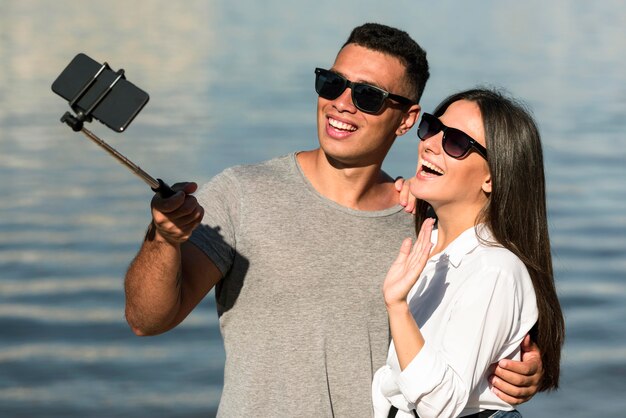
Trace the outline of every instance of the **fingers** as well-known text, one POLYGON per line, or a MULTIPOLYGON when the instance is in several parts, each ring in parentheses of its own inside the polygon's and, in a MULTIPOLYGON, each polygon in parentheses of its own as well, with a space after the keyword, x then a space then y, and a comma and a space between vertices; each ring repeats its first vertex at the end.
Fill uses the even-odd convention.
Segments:
POLYGON ((421 272, 425 266, 430 256, 430 252, 432 247, 431 236, 434 220, 430 218, 424 221, 420 230, 417 240, 412 249, 410 256, 410 269, 421 272))
POLYGON ((506 402, 512 405, 518 405, 528 401, 532 398, 532 394, 525 396, 513 396, 509 394, 505 391, 499 389, 500 386, 496 386, 495 381, 491 384, 493 385, 491 389, 493 393, 497 395, 501 399, 506 402))
MULTIPOLYGON (((526 373, 530 373, 530 375, 516 373, 506 369, 498 365, 490 378, 490 382, 492 386, 491 390, 501 399, 513 405, 517 405, 527 401, 536 393, 538 388, 533 378, 530 369, 524 370, 526 373)), ((524 363, 518 362, 512 362, 521 365, 524 363)))
POLYGON ((415 214, 416 212, 416 199, 413 195, 409 194, 407 198, 407 200, 405 208, 405 212, 415 214))
POLYGON ((423 225, 415 242, 411 247, 411 239, 405 239, 402 244, 399 254, 394 264, 398 267, 398 276, 403 278, 409 283, 413 283, 419 276, 429 258, 431 246, 430 238, 432 229, 432 220, 426 220, 423 225))
POLYGON ((518 387, 530 387, 535 383, 533 377, 536 369, 530 365, 520 362, 510 362, 503 365, 509 368, 506 368, 498 364, 494 371, 494 376, 511 385, 518 387))
POLYGON ((403 180, 405 179, 399 177, 396 181, 396 190, 398 190, 400 194, 399 199, 399 204, 406 207, 406 206, 409 202, 409 197, 410 195, 409 190, 409 186, 408 188, 409 183, 403 180))
POLYGON ((400 248, 399 253, 395 261, 396 264, 404 264, 411 251, 411 244, 412 242, 410 238, 407 238, 403 240, 403 241, 400 248))
POLYGON ((396 191, 400 192, 401 191, 402 191, 404 183, 404 178, 400 176, 396 178, 394 184, 396 191))
POLYGON ((538 358, 540 358, 540 351, 538 345, 534 342, 532 340, 529 334, 527 334, 523 340, 521 346, 522 353, 535 353, 538 358))
POLYGON ((416 245, 421 249, 428 246, 432 246, 431 238, 433 226, 434 228, 434 222, 435 222, 433 218, 427 218, 422 224, 420 231, 416 240, 416 245))
POLYGON ((204 209, 200 206, 195 197, 191 195, 197 188, 197 183, 177 183, 171 187, 176 193, 172 196, 168 198, 163 198, 156 193, 151 202, 153 221, 158 235, 170 243, 181 243, 187 240, 195 228, 201 221, 204 214, 204 209))
POLYGON ((406 297, 413 283, 417 278, 410 268, 411 263, 408 259, 411 253, 412 241, 410 238, 405 238, 402 243, 397 257, 388 271, 383 284, 383 297, 387 307, 396 306, 396 305, 406 303, 406 297))
POLYGON ((434 223, 434 219, 427 219, 423 224, 418 235, 416 242, 412 247, 410 238, 405 239, 402 243, 398 256, 390 268, 383 284, 383 294, 386 306, 389 308, 401 304, 406 303, 406 297, 422 272, 428 260, 432 244, 430 240, 432 228, 434 223))
POLYGON ((170 187, 176 193, 168 198, 164 198, 159 194, 155 194, 152 199, 151 206, 160 211, 166 213, 176 210, 184 201, 185 195, 189 195, 197 190, 197 184, 193 182, 187 182, 183 183, 177 183, 170 187))
POLYGON ((176 191, 182 191, 186 194, 190 194, 194 193, 197 189, 198 187, 197 183, 193 182, 183 182, 181 183, 177 183, 172 186, 172 189, 176 191))
POLYGON ((403 177, 397 177, 394 184, 395 189, 399 192, 399 204, 404 207, 405 212, 410 213, 415 213, 416 207, 416 197, 411 194, 410 189, 410 185, 411 179, 405 181, 403 177))
POLYGON ((410 188, 413 178, 408 180, 403 183, 403 187, 400 193, 400 199, 401 203, 405 208, 405 212, 415 214, 417 203, 417 198, 412 194, 410 188))
POLYGON ((398 202, 401 206, 405 207, 405 211, 409 212, 413 210, 413 209, 406 206, 411 205, 414 209, 414 202, 411 201, 411 197, 408 186, 408 182, 405 182, 403 177, 398 177, 395 181, 394 185, 397 192, 399 192, 399 202, 398 202))
POLYGON ((500 360, 495 369, 494 374, 498 377, 513 385, 526 387, 538 384, 541 374, 539 373, 541 364, 539 358, 527 354, 523 359, 523 361, 518 361, 507 359, 500 360))
POLYGON ((531 351, 524 354, 522 362, 511 360, 501 360, 495 368, 494 373, 490 378, 490 382, 494 393, 506 402, 516 405, 525 402, 537 393, 542 374, 540 356, 531 351))
POLYGON ((409 182, 405 182, 403 187, 400 193, 400 204, 405 207, 405 212, 414 213, 416 206, 416 198, 411 194, 409 186, 409 182))
POLYGON ((526 336, 522 342, 521 347, 522 352, 521 361, 517 361, 509 359, 503 359, 499 361, 495 370, 495 374, 499 377, 516 386, 537 386, 542 379, 543 371, 540 352, 536 344, 531 341, 529 336, 526 336))
POLYGON ((418 236, 413 246, 411 248, 411 240, 408 238, 403 241, 400 249, 400 253, 396 262, 401 260, 405 262, 409 255, 412 259, 424 257, 424 253, 427 257, 432 246, 431 237, 433 227, 435 222, 433 218, 427 218, 423 223, 418 234, 418 236))
POLYGON ((155 224, 162 229, 174 230, 175 229, 184 230, 195 227, 201 220, 204 213, 204 209, 196 203, 196 205, 192 207, 192 209, 188 211, 189 202, 187 201, 179 211, 174 212, 175 216, 168 216, 159 212, 155 212, 154 217, 155 224))

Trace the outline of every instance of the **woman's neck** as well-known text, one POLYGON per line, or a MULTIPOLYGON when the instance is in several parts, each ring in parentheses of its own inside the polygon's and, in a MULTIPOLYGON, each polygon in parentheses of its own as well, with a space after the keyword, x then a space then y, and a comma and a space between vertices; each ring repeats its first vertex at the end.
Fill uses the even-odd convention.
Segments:
POLYGON ((451 210, 439 209, 435 210, 437 217, 437 241, 430 254, 437 254, 441 252, 465 231, 475 225, 479 212, 479 208, 478 210, 465 207, 463 210, 451 210))

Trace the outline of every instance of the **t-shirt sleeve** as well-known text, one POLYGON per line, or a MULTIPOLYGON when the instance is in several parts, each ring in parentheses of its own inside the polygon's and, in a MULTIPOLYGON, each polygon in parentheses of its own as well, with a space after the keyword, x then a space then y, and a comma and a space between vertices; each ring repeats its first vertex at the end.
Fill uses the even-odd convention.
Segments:
POLYGON ((202 222, 193 232, 189 241, 203 251, 214 263, 225 277, 233 264, 235 253, 241 201, 241 186, 236 180, 231 168, 216 176, 202 187, 195 195, 199 203, 205 210, 202 222))

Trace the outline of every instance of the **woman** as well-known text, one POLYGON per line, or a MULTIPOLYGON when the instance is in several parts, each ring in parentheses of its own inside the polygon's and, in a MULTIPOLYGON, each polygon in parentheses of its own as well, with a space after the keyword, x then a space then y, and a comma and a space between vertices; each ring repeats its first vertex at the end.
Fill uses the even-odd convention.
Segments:
POLYGON ((560 355, 564 334, 564 323, 554 284, 547 224, 544 175, 540 137, 535 122, 523 107, 497 92, 485 89, 473 89, 450 96, 439 105, 433 115, 424 114, 418 129, 420 140, 417 173, 410 185, 411 192, 417 199, 416 224, 422 227, 412 249, 410 239, 405 240, 384 282, 383 291, 389 317, 392 340, 386 365, 377 371, 373 383, 374 408, 376 417, 386 417, 397 408, 397 417, 519 416, 516 410, 489 391, 489 366, 503 358, 519 358, 520 342, 529 331, 541 348, 544 371, 542 391, 558 388, 560 355), (427 216, 436 213, 436 222, 427 216))

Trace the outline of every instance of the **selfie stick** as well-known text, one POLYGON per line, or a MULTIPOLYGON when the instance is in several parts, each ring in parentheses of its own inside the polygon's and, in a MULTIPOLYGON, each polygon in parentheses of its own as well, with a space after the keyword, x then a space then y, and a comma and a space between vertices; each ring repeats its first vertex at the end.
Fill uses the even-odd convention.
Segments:
MULTIPOLYGON (((118 81, 124 77, 124 70, 122 69, 116 72, 117 76, 113 82, 107 87, 85 111, 78 110, 76 116, 69 112, 67 112, 61 117, 60 121, 68 125, 76 132, 80 131, 124 165, 132 171, 146 183, 150 186, 153 191, 159 194, 164 198, 170 197, 176 193, 164 182, 160 179, 155 179, 130 160, 86 128, 83 125, 85 121, 91 122, 92 118, 91 113, 98 105, 110 92, 118 81)), ((77 109, 76 103, 82 98, 87 91, 95 82, 102 71, 110 66, 105 62, 98 71, 83 87, 69 103, 72 109, 77 109)))

